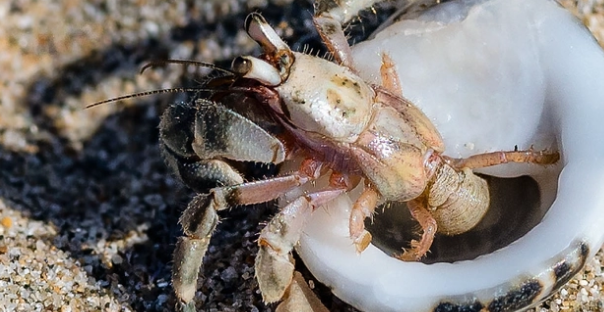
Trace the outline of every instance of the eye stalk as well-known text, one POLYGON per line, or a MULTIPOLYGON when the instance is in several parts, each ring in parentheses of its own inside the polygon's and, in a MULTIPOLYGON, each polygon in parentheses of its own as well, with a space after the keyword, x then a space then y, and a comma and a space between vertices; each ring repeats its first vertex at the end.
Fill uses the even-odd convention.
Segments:
POLYGON ((247 56, 235 58, 232 63, 232 71, 240 75, 245 78, 256 80, 267 86, 277 86, 282 82, 280 73, 276 68, 269 63, 261 59, 247 56))

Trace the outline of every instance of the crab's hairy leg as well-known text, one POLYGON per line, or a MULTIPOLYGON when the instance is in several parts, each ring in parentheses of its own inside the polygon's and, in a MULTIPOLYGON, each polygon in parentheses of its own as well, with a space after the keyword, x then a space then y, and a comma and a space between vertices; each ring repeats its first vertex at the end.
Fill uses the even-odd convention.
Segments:
POLYGON ((360 197, 357 199, 352 208, 349 221, 349 226, 350 236, 354 243, 358 254, 365 250, 370 243, 372 238, 371 234, 365 229, 364 220, 367 218, 372 216, 376 208, 379 197, 379 195, 377 191, 371 187, 366 186, 360 197))
POLYGON ((402 96, 402 88, 394 64, 384 51, 382 57, 382 63, 380 71, 383 87, 377 88, 377 94, 376 101, 391 107, 397 111, 408 126, 418 135, 415 136, 423 141, 424 145, 429 146, 438 152, 444 151, 444 144, 439 132, 427 116, 416 106, 410 101, 402 96))
POLYGON ((423 196, 406 203, 411 214, 419 223, 423 231, 422 236, 419 242, 413 240, 411 243, 411 248, 404 251, 404 253, 395 257, 405 261, 418 261, 427 253, 434 239, 434 237, 437 231, 437 223, 430 213, 425 199, 423 196))
POLYGON ((197 287, 198 274, 210 241, 212 232, 215 228, 218 221, 216 210, 210 205, 209 195, 205 194, 199 194, 189 204, 186 211, 196 211, 195 218, 196 224, 191 222, 182 216, 180 222, 187 227, 184 232, 187 236, 180 237, 176 244, 173 257, 174 261, 172 276, 172 281, 174 290, 182 305, 182 310, 186 312, 195 311, 194 301, 193 300, 197 287))
POLYGON ((356 16, 362 10, 370 7, 376 3, 384 0, 358 0, 348 1, 326 0, 315 0, 315 7, 314 23, 323 41, 338 63, 354 70, 353 65, 351 50, 342 26, 356 16))
POLYGON ((468 168, 470 169, 487 167, 492 166, 509 163, 532 163, 542 165, 547 165, 556 163, 560 159, 560 155, 558 152, 548 151, 535 151, 530 149, 526 151, 500 151, 475 155, 465 158, 456 159, 445 157, 445 158, 450 165, 456 168, 468 168))
POLYGON ((380 73, 383 87, 387 90, 393 94, 398 95, 402 95, 403 93, 402 88, 399 77, 396 71, 394 62, 386 52, 382 52, 382 64, 380 68, 380 73))
POLYGON ((271 303, 280 300, 291 283, 294 269, 293 259, 291 257, 290 252, 298 241, 299 237, 304 225, 310 216, 312 208, 309 198, 304 197, 299 197, 287 205, 276 215, 275 215, 262 231, 259 238, 259 250, 255 262, 255 270, 260 289, 264 302, 271 303))
MULTIPOLYGON (((184 183, 199 193, 206 193, 209 188, 224 185, 226 187, 213 189, 209 194, 199 195, 191 201, 180 220, 186 235, 178 240, 174 254, 173 283, 175 292, 185 311, 195 311, 193 299, 196 289, 198 274, 213 231, 218 221, 216 212, 232 205, 267 201, 279 196, 275 192, 290 189, 305 182, 308 178, 304 173, 297 173, 269 180, 267 184, 252 183, 244 184, 243 176, 231 166, 232 161, 248 161, 268 163, 281 163, 285 158, 285 148, 282 143, 257 124, 240 113, 214 102, 199 99, 194 103, 179 103, 172 105, 165 111, 160 124, 160 146, 167 163, 184 183), (275 191, 262 198, 257 190, 266 190, 267 187, 275 191)), ((234 95, 223 99, 226 103, 236 102, 245 105, 248 98, 234 95)), ((245 112, 254 111, 254 103, 246 103, 251 104, 245 112)))
POLYGON ((323 16, 315 16, 314 21, 315 26, 325 44, 337 63, 347 67, 354 71, 353 65, 352 54, 351 50, 341 25, 338 21, 331 16, 327 15, 323 16))
POLYGON ((256 276, 263 299, 266 303, 276 302, 282 298, 292 281, 294 269, 293 259, 290 253, 299 240, 305 225, 315 208, 334 199, 346 191, 346 188, 334 188, 330 187, 325 190, 298 197, 287 205, 276 215, 272 219, 261 232, 258 243, 259 249, 255 263, 256 276))
POLYGON ((286 192, 305 183, 312 178, 318 178, 321 165, 311 160, 302 161, 301 170, 288 175, 255 182, 244 183, 238 185, 221 187, 212 189, 208 194, 197 195, 191 202, 183 213, 180 219, 185 235, 177 241, 174 254, 173 285, 175 292, 185 307, 189 308, 196 290, 196 283, 203 258, 206 252, 212 233, 218 222, 217 212, 235 206, 255 204, 274 200, 286 192), (310 172, 313 176, 305 174, 310 172))
POLYGON ((377 2, 380 2, 384 0, 355 0, 351 1, 327 0, 315 0, 315 16, 331 16, 337 21, 342 24, 347 22, 358 15, 358 12, 371 6, 377 2))

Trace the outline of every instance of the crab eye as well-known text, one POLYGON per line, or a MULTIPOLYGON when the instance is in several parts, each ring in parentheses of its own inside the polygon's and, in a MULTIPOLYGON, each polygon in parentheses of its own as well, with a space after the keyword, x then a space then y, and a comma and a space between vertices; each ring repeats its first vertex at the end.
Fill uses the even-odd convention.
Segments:
POLYGON ((233 60, 232 67, 233 71, 245 78, 256 80, 264 85, 271 86, 278 86, 281 82, 281 76, 279 71, 269 63, 261 59, 250 57, 238 57, 233 60))
POLYGON ((231 67, 232 71, 242 76, 244 76, 251 70, 252 64, 250 61, 243 57, 236 57, 233 61, 231 67))

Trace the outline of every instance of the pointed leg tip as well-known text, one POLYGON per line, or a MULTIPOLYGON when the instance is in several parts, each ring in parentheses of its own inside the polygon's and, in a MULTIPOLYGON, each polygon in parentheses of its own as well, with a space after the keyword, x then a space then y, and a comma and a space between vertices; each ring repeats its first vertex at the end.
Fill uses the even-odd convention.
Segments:
POLYGON ((182 302, 179 304, 179 308, 175 310, 177 311, 184 312, 196 312, 196 308, 195 303, 194 301, 191 301, 187 303, 182 302))
POLYGON ((397 255, 394 257, 402 261, 409 262, 416 262, 422 259, 421 258, 421 257, 416 254, 415 252, 406 250, 401 254, 397 255))
POLYGON ((421 261, 421 259, 425 257, 428 252, 428 250, 422 250, 420 247, 420 242, 416 241, 417 240, 412 240, 410 244, 411 244, 411 248, 409 249, 403 249, 403 253, 398 255, 394 255, 394 257, 400 260, 407 262, 416 262, 421 261))
POLYGON ((355 247, 358 254, 361 254, 368 247, 372 240, 372 236, 368 231, 364 230, 363 234, 362 234, 357 238, 354 241, 355 247))

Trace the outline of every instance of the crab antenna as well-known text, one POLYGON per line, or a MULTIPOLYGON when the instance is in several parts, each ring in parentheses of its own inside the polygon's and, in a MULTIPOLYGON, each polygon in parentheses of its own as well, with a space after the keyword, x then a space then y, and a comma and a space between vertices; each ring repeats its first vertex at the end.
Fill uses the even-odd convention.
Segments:
POLYGON ((187 92, 210 91, 216 91, 211 89, 201 88, 171 88, 169 89, 163 89, 148 91, 137 93, 122 96, 118 97, 97 102, 86 106, 85 109, 87 109, 104 104, 109 103, 116 102, 127 99, 132 98, 147 96, 166 93, 176 93, 187 92))
POLYGON ((176 88, 162 89, 154 90, 131 94, 109 99, 97 102, 86 106, 85 109, 87 109, 104 104, 115 102, 131 98, 141 97, 159 94, 168 93, 198 92, 205 91, 218 93, 225 92, 240 92, 244 93, 249 92, 254 92, 255 88, 245 87, 233 87, 223 90, 218 89, 204 88, 176 88))
POLYGON ((169 60, 155 61, 151 62, 145 65, 141 68, 140 73, 141 74, 148 68, 168 64, 194 65, 198 67, 204 67, 220 71, 227 74, 234 75, 232 71, 222 68, 210 63, 195 61, 190 60, 186 60, 168 59, 169 60))

